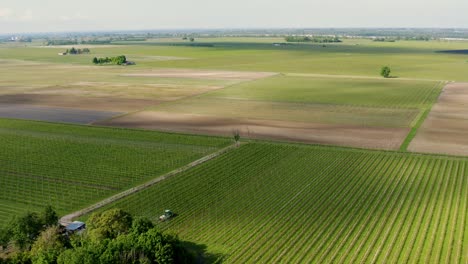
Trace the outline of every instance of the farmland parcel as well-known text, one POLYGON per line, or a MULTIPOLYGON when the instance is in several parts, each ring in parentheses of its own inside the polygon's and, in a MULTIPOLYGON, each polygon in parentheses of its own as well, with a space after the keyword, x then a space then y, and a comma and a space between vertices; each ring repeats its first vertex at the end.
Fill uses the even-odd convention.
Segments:
POLYGON ((230 143, 227 139, 189 136, 151 132, 63 125, 26 121, 0 119, 0 187, 0 226, 4 225, 14 216, 29 210, 36 212, 50 203, 61 215, 91 204, 118 192, 140 184, 213 152, 230 143))
POLYGON ((468 250, 466 242, 467 237, 468 179, 466 175, 468 160, 420 155, 281 144, 250 143, 234 151, 111 205, 154 220, 168 207, 179 215, 171 221, 160 223, 158 227, 177 233, 183 239, 207 245, 209 252, 222 258, 225 263, 319 263, 466 263, 468 250))
POLYGON ((419 130, 417 135, 411 144, 409 150, 419 152, 439 153, 457 155, 468 155, 468 140, 466 132, 468 128, 468 83, 451 83, 445 87, 438 101, 434 106, 429 115, 419 130))
MULTIPOLYGON (((307 44, 271 45, 282 40, 275 38, 201 38, 196 41, 207 45, 191 46, 174 39, 161 39, 139 42, 135 45, 110 45, 92 47, 93 54, 76 56, 56 56, 65 47, 49 48, 0 43, 0 108, 5 116, 43 119, 51 115, 37 109, 57 110, 54 115, 71 119, 73 114, 92 113, 79 123, 91 121, 96 125, 135 127, 171 131, 166 133, 136 130, 0 119, 0 228, 12 218, 27 211, 36 211, 50 203, 62 216, 128 191, 232 144, 232 140, 227 138, 174 134, 172 131, 231 136, 235 130, 241 131, 241 145, 214 159, 159 182, 107 206, 122 208, 154 220, 167 208, 178 214, 170 221, 157 224, 161 229, 175 233, 185 240, 206 246, 207 255, 227 263, 383 263, 467 263, 468 249, 468 197, 467 158, 405 153, 407 145, 412 150, 465 155, 464 124, 466 86, 459 84, 448 86, 435 106, 443 84, 447 81, 467 82, 468 55, 440 51, 466 49, 466 43, 445 41, 378 43, 363 39, 345 39, 343 43, 322 45, 307 44), (117 54, 125 54, 138 65, 127 67, 89 65, 93 57, 111 57, 117 54), (403 151, 398 152, 254 141, 248 137, 403 151), (396 78, 385 80, 377 76, 383 63, 390 66, 396 78), (426 123, 423 118, 433 109, 426 123)), ((60 118, 49 121, 68 121, 60 118)))
POLYGON ((243 136, 255 138, 263 138, 359 147, 387 149, 398 149, 415 121, 425 109, 431 106, 440 92, 439 82, 407 80, 378 80, 370 78, 345 78, 297 76, 275 76, 268 78, 234 85, 198 96, 159 105, 144 111, 96 123, 101 125, 133 127, 184 132, 229 135, 234 130, 240 130, 243 136))

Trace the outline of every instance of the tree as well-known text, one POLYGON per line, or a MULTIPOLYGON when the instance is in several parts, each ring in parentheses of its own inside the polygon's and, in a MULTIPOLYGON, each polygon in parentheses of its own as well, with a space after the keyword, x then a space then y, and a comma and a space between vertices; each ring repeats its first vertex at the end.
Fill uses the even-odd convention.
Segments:
POLYGON ((120 209, 113 209, 100 213, 96 213, 92 214, 87 223, 87 233, 92 240, 96 241, 108 238, 111 239, 116 238, 118 235, 126 233, 130 230, 132 223, 132 216, 128 213, 120 209))
POLYGON ((52 206, 48 205, 44 210, 42 218, 43 223, 46 227, 55 226, 58 224, 58 217, 57 213, 53 210, 52 206))
POLYGON ((0 249, 1 247, 5 247, 7 246, 9 241, 10 241, 11 232, 7 229, 0 229, 0 249))
POLYGON ((388 66, 384 66, 383 68, 382 66, 381 73, 379 74, 385 78, 389 78, 390 76, 391 70, 388 66))
POLYGON ((99 62, 97 58, 98 57, 94 57, 92 61, 94 65, 95 64, 98 64, 99 62))
POLYGON ((11 234, 10 241, 14 241, 17 246, 21 249, 25 249, 26 248, 33 243, 36 238, 40 232, 43 226, 41 219, 38 214, 34 212, 31 212, 26 214, 26 215, 22 217, 18 217, 14 218, 10 224, 9 231, 11 234))
POLYGON ((131 231, 133 233, 139 234, 144 233, 153 228, 154 228, 154 224, 148 219, 146 218, 138 218, 134 220, 132 224, 131 231))
POLYGON ((236 144, 237 145, 239 145, 240 138, 240 134, 239 130, 234 130, 233 133, 233 137, 236 144))
POLYGON ((33 263, 55 263, 58 257, 65 249, 64 237, 60 233, 59 226, 51 226, 42 232, 34 243, 32 247, 30 252, 33 263))
POLYGON ((194 37, 190 37, 190 42, 194 42, 195 40, 195 38, 194 37))

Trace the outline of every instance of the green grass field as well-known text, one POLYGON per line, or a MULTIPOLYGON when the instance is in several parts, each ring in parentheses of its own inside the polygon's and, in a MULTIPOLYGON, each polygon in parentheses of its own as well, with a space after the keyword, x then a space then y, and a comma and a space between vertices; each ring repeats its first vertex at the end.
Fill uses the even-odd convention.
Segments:
POLYGON ((90 64, 92 57, 97 56, 112 56, 126 54, 131 61, 133 57, 137 63, 136 68, 156 67, 161 68, 189 68, 222 69, 253 71, 267 71, 291 73, 339 74, 365 76, 378 76, 380 68, 384 65, 389 65, 393 70, 394 75, 400 77, 445 80, 468 81, 466 73, 468 69, 468 55, 437 53, 437 51, 467 49, 466 43, 453 41, 449 42, 439 41, 400 41, 392 43, 373 42, 369 40, 346 40, 342 43, 323 46, 316 44, 300 44, 276 47, 271 44, 282 39, 274 39, 268 40, 251 38, 240 41, 233 39, 200 39, 200 42, 208 42, 213 43, 214 47, 173 46, 172 41, 164 41, 143 43, 139 42, 132 45, 120 45, 100 47, 91 45, 92 54, 79 56, 57 56, 57 52, 63 52, 66 48, 62 47, 52 48, 28 47, 19 46, 13 49, 10 45, 0 45, 0 57, 4 59, 21 59, 57 63, 90 64), (185 60, 172 60, 162 61, 151 56, 170 56, 191 59, 185 60))
POLYGON ((391 79, 387 80, 346 78, 290 76, 276 76, 268 78, 234 85, 198 96, 152 107, 152 110, 173 113, 186 113, 222 117, 250 119, 248 118, 287 121, 386 127, 411 127, 421 112, 432 106, 440 93, 442 87, 439 82, 391 79))
POLYGON ((231 142, 224 138, 189 136, 174 134, 106 128, 100 128, 0 119, 0 187, 0 228, 13 217, 28 210, 36 211, 50 204, 61 214, 71 212, 123 190, 142 183, 213 152, 222 147, 227 145, 231 142))
POLYGON ((225 99, 236 99, 281 102, 307 103, 362 106, 381 108, 417 108, 426 107, 434 102, 437 98, 440 91, 440 87, 436 87, 437 82, 429 81, 416 81, 392 79, 380 79, 326 78, 303 77, 293 76, 277 76, 269 78, 241 84, 229 87, 225 89, 210 93, 205 97, 211 97, 225 99))
POLYGON ((234 151, 109 206, 125 209, 138 216, 145 216, 157 221, 157 217, 168 207, 178 214, 173 220, 157 224, 161 229, 176 233, 183 239, 207 246, 209 253, 219 256, 227 263, 453 263, 466 263, 468 251, 467 205, 468 189, 466 172, 468 160, 433 156, 356 150, 325 147, 259 143, 251 143, 234 151))

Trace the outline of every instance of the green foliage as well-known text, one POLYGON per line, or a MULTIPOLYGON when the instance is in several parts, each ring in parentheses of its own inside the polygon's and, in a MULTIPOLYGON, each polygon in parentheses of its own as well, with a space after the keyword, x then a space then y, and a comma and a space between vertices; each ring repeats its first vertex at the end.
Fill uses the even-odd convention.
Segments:
POLYGON ((63 235, 59 226, 52 226, 42 231, 35 240, 30 251, 26 248, 8 256, 7 263, 33 263, 37 264, 58 263, 68 264, 97 263, 107 264, 120 263, 193 263, 193 257, 184 247, 176 236, 165 234, 154 227, 150 220, 141 218, 132 222, 132 216, 126 212, 118 209, 113 209, 99 214, 95 214, 89 219, 87 228, 82 235, 78 234, 67 236, 63 235))
POLYGON ((46 227, 56 227, 58 223, 58 217, 56 213, 51 206, 46 206, 42 214, 40 215, 35 212, 28 212, 22 216, 17 216, 13 217, 8 226, 4 229, 0 230, 0 245, 5 245, 10 242, 13 242, 21 249, 29 248, 43 229, 46 227))
POLYGON ((127 61, 126 56, 122 55, 122 56, 113 57, 97 58, 93 58, 93 63, 96 64, 107 64, 122 65, 126 63, 127 61))
POLYGON ((91 215, 87 222, 87 228, 89 229, 87 233, 91 240, 95 241, 99 241, 105 239, 113 239, 122 234, 126 233, 130 230, 132 223, 132 218, 130 214, 119 209, 113 209, 100 213, 95 213, 91 215))
POLYGON ((57 261, 58 264, 94 264, 99 263, 98 252, 94 249, 90 247, 79 247, 77 248, 67 249, 58 256, 57 261))
POLYGON ((55 263, 57 258, 65 249, 65 237, 60 232, 60 228, 57 226, 51 226, 40 233, 40 234, 32 246, 30 253, 33 263, 55 263))
POLYGON ((48 205, 44 210, 42 222, 44 223, 44 225, 48 227, 55 226, 57 225, 59 218, 52 206, 48 205))
POLYGON ((306 36, 288 36, 284 39, 288 42, 304 42, 323 43, 338 43, 342 42, 338 37, 318 36, 312 36, 314 37, 306 36))
POLYGON ((13 218, 8 228, 11 235, 10 240, 15 242, 15 243, 20 249, 24 249, 30 246, 39 234, 43 227, 43 223, 40 217, 37 213, 33 212, 28 212, 25 216, 13 218))
POLYGON ((79 44, 77 39, 56 39, 52 40, 47 40, 46 43, 47 46, 64 45, 75 45, 79 44))
POLYGON ((153 228, 154 228, 154 223, 153 225, 152 221, 147 218, 143 218, 139 217, 133 221, 131 229, 131 232, 139 234, 144 233, 153 228))
POLYGON ((82 247, 76 247, 72 250, 69 250, 59 257, 59 263, 78 263, 78 261, 86 261, 85 257, 88 255, 89 260, 93 259, 99 263, 191 263, 192 257, 182 245, 177 237, 170 235, 164 234, 154 227, 153 223, 149 219, 139 218, 132 222, 132 217, 127 213, 119 209, 111 209, 102 213, 94 214, 88 219, 88 225, 85 236, 93 243, 84 243, 82 247))
POLYGON ((233 130, 233 138, 235 142, 239 142, 240 140, 240 132, 239 130, 235 130, 234 132, 233 130))
POLYGON ((67 49, 65 53, 66 54, 76 55, 83 54, 88 54, 90 53, 90 49, 89 48, 79 49, 75 49, 73 46, 71 49, 67 49))
POLYGON ((396 39, 394 38, 390 38, 383 37, 379 38, 374 38, 373 41, 376 42, 396 42, 396 39))
POLYGON ((389 78, 390 76, 391 71, 390 67, 386 66, 385 66, 381 68, 380 75, 385 78, 389 78))
POLYGON ((10 241, 10 237, 11 235, 8 229, 6 228, 0 228, 0 247, 5 247, 7 246, 9 241, 10 241))

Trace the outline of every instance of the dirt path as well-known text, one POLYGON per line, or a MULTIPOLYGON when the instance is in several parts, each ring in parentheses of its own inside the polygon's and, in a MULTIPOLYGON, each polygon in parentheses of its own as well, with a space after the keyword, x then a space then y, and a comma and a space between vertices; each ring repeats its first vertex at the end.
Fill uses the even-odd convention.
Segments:
POLYGON ((174 170, 159 177, 149 181, 143 184, 124 191, 107 198, 97 203, 85 208, 80 210, 64 216, 60 218, 59 223, 65 226, 71 223, 75 219, 84 215, 92 212, 116 201, 138 192, 148 188, 160 182, 178 174, 183 172, 217 157, 234 149, 238 147, 236 143, 220 150, 216 152, 203 157, 184 166, 174 170))

